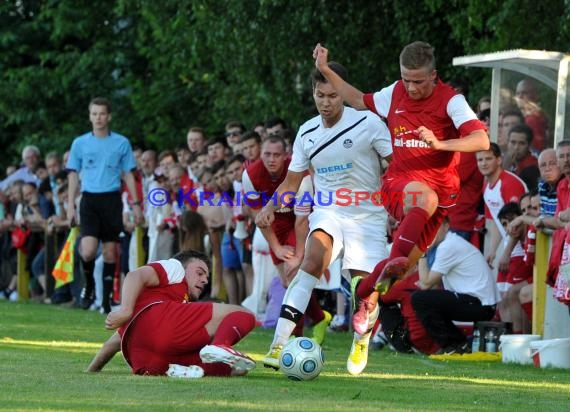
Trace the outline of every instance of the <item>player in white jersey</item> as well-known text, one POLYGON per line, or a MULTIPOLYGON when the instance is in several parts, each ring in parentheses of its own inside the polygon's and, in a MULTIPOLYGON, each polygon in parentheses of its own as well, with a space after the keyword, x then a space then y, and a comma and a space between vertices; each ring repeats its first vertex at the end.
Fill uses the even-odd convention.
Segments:
MULTIPOLYGON (((387 213, 378 201, 374 204, 374 195, 379 193, 379 176, 380 172, 379 155, 390 161, 392 150, 388 129, 378 117, 368 112, 358 112, 343 105, 342 98, 318 70, 314 70, 312 75, 313 95, 319 115, 302 125, 295 140, 292 158, 285 181, 277 188, 277 202, 269 202, 255 218, 259 227, 268 227, 274 219, 274 212, 282 205, 283 193, 296 194, 304 174, 311 166, 314 170, 314 209, 309 218, 309 235, 301 267, 284 296, 281 312, 270 349, 264 360, 264 365, 278 369, 281 350, 291 334, 299 317, 305 312, 312 290, 323 272, 344 248, 343 269, 349 270, 353 276, 369 274, 378 261, 387 257, 386 242, 386 227, 387 213)), ((347 365, 350 374, 360 374, 367 362, 370 331, 361 335, 355 333, 347 365)), ((329 65, 341 78, 346 78, 346 68, 332 61, 329 65)), ((375 324, 377 313, 370 316, 370 328, 375 324)))

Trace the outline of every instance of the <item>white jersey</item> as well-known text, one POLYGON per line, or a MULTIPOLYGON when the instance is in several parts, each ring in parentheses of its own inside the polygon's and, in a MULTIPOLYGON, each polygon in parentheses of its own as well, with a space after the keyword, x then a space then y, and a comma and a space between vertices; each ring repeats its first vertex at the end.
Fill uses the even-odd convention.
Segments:
POLYGON ((380 165, 378 154, 383 157, 391 156, 392 150, 390 134, 385 124, 374 113, 367 111, 358 111, 349 107, 344 107, 341 118, 332 128, 326 128, 323 124, 321 116, 317 116, 304 123, 299 129, 293 148, 293 152, 289 170, 295 172, 303 172, 312 166, 314 170, 314 209, 324 208, 333 210, 341 214, 354 217, 360 214, 366 215, 380 211, 385 212, 377 200, 375 205, 372 199, 380 191, 380 165))
POLYGON ((442 281, 445 290, 470 295, 478 298, 483 305, 493 305, 500 301, 500 296, 496 284, 495 279, 484 257, 478 249, 461 237, 452 232, 448 232, 444 240, 437 246, 435 258, 434 262, 430 270, 442 274, 442 281))

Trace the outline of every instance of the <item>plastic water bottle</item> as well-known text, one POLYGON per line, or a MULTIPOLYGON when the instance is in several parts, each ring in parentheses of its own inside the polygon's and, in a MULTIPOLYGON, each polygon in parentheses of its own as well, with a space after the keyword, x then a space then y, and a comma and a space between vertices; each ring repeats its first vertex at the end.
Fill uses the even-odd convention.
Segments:
POLYGON ((496 338, 494 330, 490 330, 486 333, 485 338, 485 351, 488 352, 496 352, 496 338))
POLYGON ((475 328, 473 332, 472 339, 472 352, 476 352, 480 351, 480 333, 479 329, 475 328))

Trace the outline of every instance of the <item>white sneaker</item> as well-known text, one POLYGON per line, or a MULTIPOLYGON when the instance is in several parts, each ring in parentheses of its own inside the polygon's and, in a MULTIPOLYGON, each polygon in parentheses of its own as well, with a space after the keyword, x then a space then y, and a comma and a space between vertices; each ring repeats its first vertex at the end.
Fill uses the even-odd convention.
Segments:
POLYGON ((234 370, 241 371, 249 371, 255 368, 256 364, 255 361, 246 355, 238 351, 231 347, 223 345, 206 345, 200 352, 200 357, 204 363, 214 363, 221 362, 230 365, 234 370))
POLYGON ((347 368, 348 372, 352 375, 357 375, 361 373, 365 368, 367 364, 368 354, 368 348, 371 335, 371 331, 363 335, 361 335, 354 333, 354 336, 351 348, 347 362, 347 368))
POLYGON ((169 368, 165 374, 170 377, 181 378, 188 378, 192 379, 201 378, 204 376, 204 370, 199 366, 194 365, 186 366, 175 364, 169 364, 169 368))
POLYGON ((17 290, 15 290, 11 292, 9 296, 9 301, 16 302, 14 301, 18 301, 19 298, 17 290))

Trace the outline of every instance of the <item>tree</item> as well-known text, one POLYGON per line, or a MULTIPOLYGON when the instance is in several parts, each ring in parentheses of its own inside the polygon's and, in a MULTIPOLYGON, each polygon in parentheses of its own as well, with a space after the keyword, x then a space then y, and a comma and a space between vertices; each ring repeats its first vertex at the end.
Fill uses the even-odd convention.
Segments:
POLYGON ((275 114, 285 118, 295 127, 315 112, 308 78, 313 66, 311 55, 314 45, 320 41, 330 48, 332 58, 348 67, 351 82, 363 90, 373 91, 399 78, 398 55, 403 45, 420 38, 435 46, 438 59, 438 72, 443 80, 464 79, 471 85, 470 102, 489 91, 489 72, 452 67, 451 60, 456 56, 515 48, 533 48, 565 51, 569 42, 569 7, 561 0, 538 2, 527 0, 509 0, 499 3, 489 0, 357 1, 336 2, 289 0, 225 1, 203 0, 155 1, 141 0, 103 0, 98 2, 61 0, 3 0, 0 5, 0 142, 6 149, 1 166, 19 160, 19 151, 25 144, 36 143, 43 151, 67 149, 73 137, 89 129, 86 110, 88 101, 97 94, 109 97, 114 103, 113 129, 130 137, 135 144, 158 149, 172 148, 184 142, 186 130, 193 125, 203 126, 211 137, 220 134, 226 121, 239 120, 250 126, 275 114))

